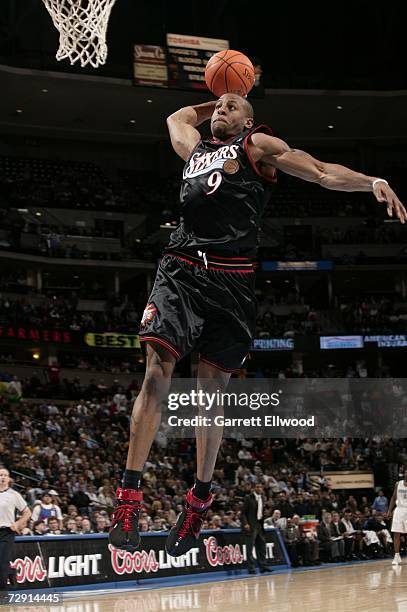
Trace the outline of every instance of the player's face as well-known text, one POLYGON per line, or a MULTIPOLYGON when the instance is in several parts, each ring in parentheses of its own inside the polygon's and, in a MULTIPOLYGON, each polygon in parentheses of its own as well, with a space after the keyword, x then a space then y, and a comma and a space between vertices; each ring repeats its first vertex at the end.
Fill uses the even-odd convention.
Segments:
POLYGON ((211 120, 211 127, 212 135, 220 140, 224 140, 239 133, 245 129, 252 127, 254 119, 248 116, 248 110, 244 98, 234 94, 224 94, 217 102, 211 120))

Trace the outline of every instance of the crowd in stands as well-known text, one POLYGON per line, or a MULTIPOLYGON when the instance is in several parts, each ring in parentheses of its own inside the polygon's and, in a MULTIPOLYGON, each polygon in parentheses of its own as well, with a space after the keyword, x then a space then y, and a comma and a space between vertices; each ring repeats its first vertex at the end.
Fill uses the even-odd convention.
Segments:
POLYGON ((0 204, 20 208, 36 208, 40 207, 97 210, 129 210, 134 202, 134 198, 131 192, 125 188, 125 184, 114 185, 103 172, 101 168, 90 162, 81 162, 0 156, 0 204))
POLYGON ((315 227, 316 237, 316 241, 320 244, 351 244, 355 245, 362 244, 398 244, 405 243, 406 235, 405 229, 401 224, 385 223, 379 223, 375 225, 374 220, 370 226, 368 222, 361 225, 354 225, 350 227, 336 227, 332 228, 320 226, 315 227))
POLYGON ((0 324, 4 325, 31 326, 36 328, 77 331, 120 331, 131 333, 138 330, 138 325, 144 303, 136 305, 125 296, 109 296, 105 303, 105 309, 101 311, 78 310, 78 297, 74 291, 69 295, 42 294, 39 301, 26 297, 15 299, 0 295, 0 324))
MULTIPOLYGON (((30 295, 20 298, 8 297, 7 293, 0 295, 0 325, 9 325, 28 326, 75 331, 120 331, 128 333, 136 333, 147 296, 144 292, 139 292, 132 300, 125 296, 110 297, 105 304, 104 310, 100 311, 78 310, 78 295, 76 291, 69 293, 55 293, 49 291, 45 294, 36 294, 35 301, 30 295)), ((297 333, 318 333, 321 329, 317 311, 301 303, 301 299, 292 292, 286 297, 271 295, 264 297, 259 294, 260 304, 257 322, 256 337, 293 336, 297 333), (274 313, 274 306, 286 306, 283 312, 274 313)), ((87 369, 83 363, 82 368, 87 369)))
MULTIPOLYGON (((29 223, 17 213, 17 209, 34 211, 40 207, 45 211, 56 207, 69 209, 131 211, 146 214, 146 237, 155 233, 162 224, 176 224, 179 214, 179 175, 158 179, 156 175, 140 172, 114 171, 114 178, 93 163, 5 157, 0 157, 0 208, 8 212, 0 220, 0 247, 50 257, 122 260, 136 258, 148 261, 157 261, 162 245, 159 238, 150 243, 147 237, 127 245, 113 245, 107 250, 95 243, 90 249, 78 238, 123 238, 117 227, 65 226, 56 223, 52 216, 36 217, 29 223)), ((281 260, 319 258, 322 245, 350 244, 391 244, 404 243, 405 229, 399 224, 383 223, 384 211, 375 207, 371 194, 336 192, 281 174, 265 216, 274 218, 283 217, 361 217, 357 224, 350 226, 327 227, 320 225, 316 227, 312 239, 306 242, 306 247, 300 247, 287 240, 281 241, 273 257, 281 260)), ((361 261, 366 258, 362 249, 359 255, 336 255, 334 261, 361 261)), ((400 252, 400 258, 406 253, 400 252)))
POLYGON ((305 303, 305 298, 290 286, 286 291, 273 288, 271 283, 267 288, 262 291, 258 290, 257 296, 258 302, 255 337, 259 338, 280 337, 293 337, 297 334, 317 334, 321 332, 323 328, 321 320, 316 309, 305 303))
POLYGON ((325 189, 315 184, 291 177, 282 173, 278 173, 278 183, 272 195, 271 203, 266 212, 266 216, 279 217, 294 217, 298 218, 307 217, 368 217, 374 209, 374 201, 370 194, 358 192, 348 193, 325 189))
MULTIPOLYGON (((313 335, 322 333, 326 330, 348 332, 404 333, 407 319, 407 306, 404 300, 396 294, 373 295, 369 294, 335 298, 335 304, 329 309, 321 309, 305 303, 305 299, 292 289, 285 292, 270 289, 258 292, 258 310, 255 334, 255 338, 292 337, 299 335, 313 335)), ((137 333, 141 316, 147 297, 146 292, 140 292, 131 298, 125 295, 109 295, 103 301, 103 310, 82 310, 78 308, 79 295, 76 291, 56 293, 49 291, 44 294, 30 294, 20 298, 9 297, 6 291, 0 294, 0 325, 18 326, 78 332, 87 331, 137 333)), ((77 368, 109 371, 110 367, 96 362, 92 364, 86 358, 79 363, 77 359, 77 368)))
MULTIPOLYGON (((327 477, 332 470, 373 470, 378 484, 387 480, 386 466, 407 465, 407 451, 403 440, 377 439, 320 439, 252 440, 243 438, 223 440, 214 476, 215 503, 209 512, 204 527, 212 529, 240 528, 243 500, 255 483, 261 484, 265 497, 265 527, 280 526, 294 565, 391 554, 391 540, 385 515, 388 501, 383 494, 356 497, 329 490, 327 477), (318 531, 303 525, 303 517, 315 517, 319 522, 318 531)), ((127 446, 131 403, 127 398, 129 392, 118 385, 114 395, 98 395, 99 399, 73 401, 67 406, 51 401, 44 403, 21 401, 18 407, 0 398, 0 452, 2 464, 10 470, 17 489, 23 493, 33 510, 32 520, 27 530, 28 534, 106 532, 114 504, 114 490, 121 478, 127 446)), ((195 441, 188 439, 175 440, 158 434, 143 475, 144 507, 140 522, 141 531, 165 531, 175 523, 186 491, 194 481, 195 441)), ((139 390, 136 383, 131 391, 134 397, 139 390)))
POLYGON ((405 333, 407 317, 407 305, 404 300, 397 300, 396 296, 386 297, 368 296, 338 300, 341 302, 336 310, 337 318, 337 324, 340 328, 348 331, 371 332, 382 332, 405 333))
MULTIPOLYGON (((131 296, 110 294, 96 283, 64 291, 47 290, 43 293, 32 293, 26 284, 26 273, 17 272, 1 279, 0 291, 0 324, 5 328, 9 326, 77 332, 119 332, 131 334, 138 332, 140 319, 147 299, 147 291, 134 292, 131 296), (81 297, 101 297, 101 304, 97 305, 98 310, 89 310, 89 302, 84 311, 79 303, 81 297), (14 294, 21 290, 27 295, 19 297, 14 294)), ((404 333, 407 319, 407 306, 405 300, 398 293, 370 293, 336 296, 330 308, 317 304, 321 296, 315 294, 309 301, 289 284, 282 291, 271 284, 257 290, 258 306, 255 337, 263 339, 277 337, 293 338, 298 335, 314 335, 339 332, 348 333, 404 333)), ((84 370, 122 372, 138 371, 138 364, 125 360, 109 363, 105 359, 89 356, 77 357, 66 357, 66 367, 76 367, 84 370)))

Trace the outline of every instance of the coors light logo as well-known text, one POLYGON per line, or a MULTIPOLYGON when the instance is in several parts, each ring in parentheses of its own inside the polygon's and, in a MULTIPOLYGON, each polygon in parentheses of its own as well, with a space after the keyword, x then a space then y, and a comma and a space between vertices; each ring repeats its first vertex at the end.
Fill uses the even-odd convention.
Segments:
POLYGON ((238 156, 239 146, 235 144, 236 145, 226 145, 213 152, 194 153, 191 158, 188 164, 184 169, 183 176, 184 179, 195 177, 217 169, 222 169, 226 159, 227 160, 237 159, 238 156))
POLYGON ((32 582, 38 581, 40 582, 44 581, 47 575, 47 572, 43 565, 41 557, 37 555, 33 560, 25 555, 24 559, 18 557, 14 562, 9 565, 16 570, 16 579, 17 583, 32 582))
POLYGON ((47 561, 47 567, 44 567, 44 561, 42 557, 38 555, 33 559, 27 556, 15 559, 11 565, 16 571, 16 580, 18 584, 29 582, 42 582, 47 579, 69 577, 75 577, 95 575, 99 574, 99 563, 102 558, 102 554, 96 553, 97 554, 75 555, 54 557, 54 556, 49 557, 47 561))

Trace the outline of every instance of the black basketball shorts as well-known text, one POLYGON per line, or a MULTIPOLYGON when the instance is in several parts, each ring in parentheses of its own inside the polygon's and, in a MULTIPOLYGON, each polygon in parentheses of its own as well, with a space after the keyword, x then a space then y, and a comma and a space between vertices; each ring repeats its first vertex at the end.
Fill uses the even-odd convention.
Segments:
POLYGON ((198 350, 200 360, 227 372, 238 370, 249 352, 255 327, 256 315, 256 300, 254 291, 255 275, 253 261, 247 258, 221 258, 198 252, 194 254, 171 250, 164 255, 159 266, 154 285, 142 318, 139 335, 141 341, 155 342, 160 344, 175 356, 177 361, 194 349, 198 350))

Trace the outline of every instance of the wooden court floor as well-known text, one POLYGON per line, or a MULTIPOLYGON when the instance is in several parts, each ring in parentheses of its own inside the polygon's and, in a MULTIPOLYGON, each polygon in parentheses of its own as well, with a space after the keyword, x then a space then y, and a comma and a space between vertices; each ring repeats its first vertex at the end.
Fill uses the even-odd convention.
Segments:
POLYGON ((114 592, 107 594, 90 593, 67 599, 61 606, 39 607, 2 606, 0 610, 10 612, 41 612, 130 612, 193 611, 228 612, 377 612, 407 612, 407 565, 394 568, 389 560, 370 563, 319 569, 318 570, 256 576, 236 580, 138 591, 114 592))

